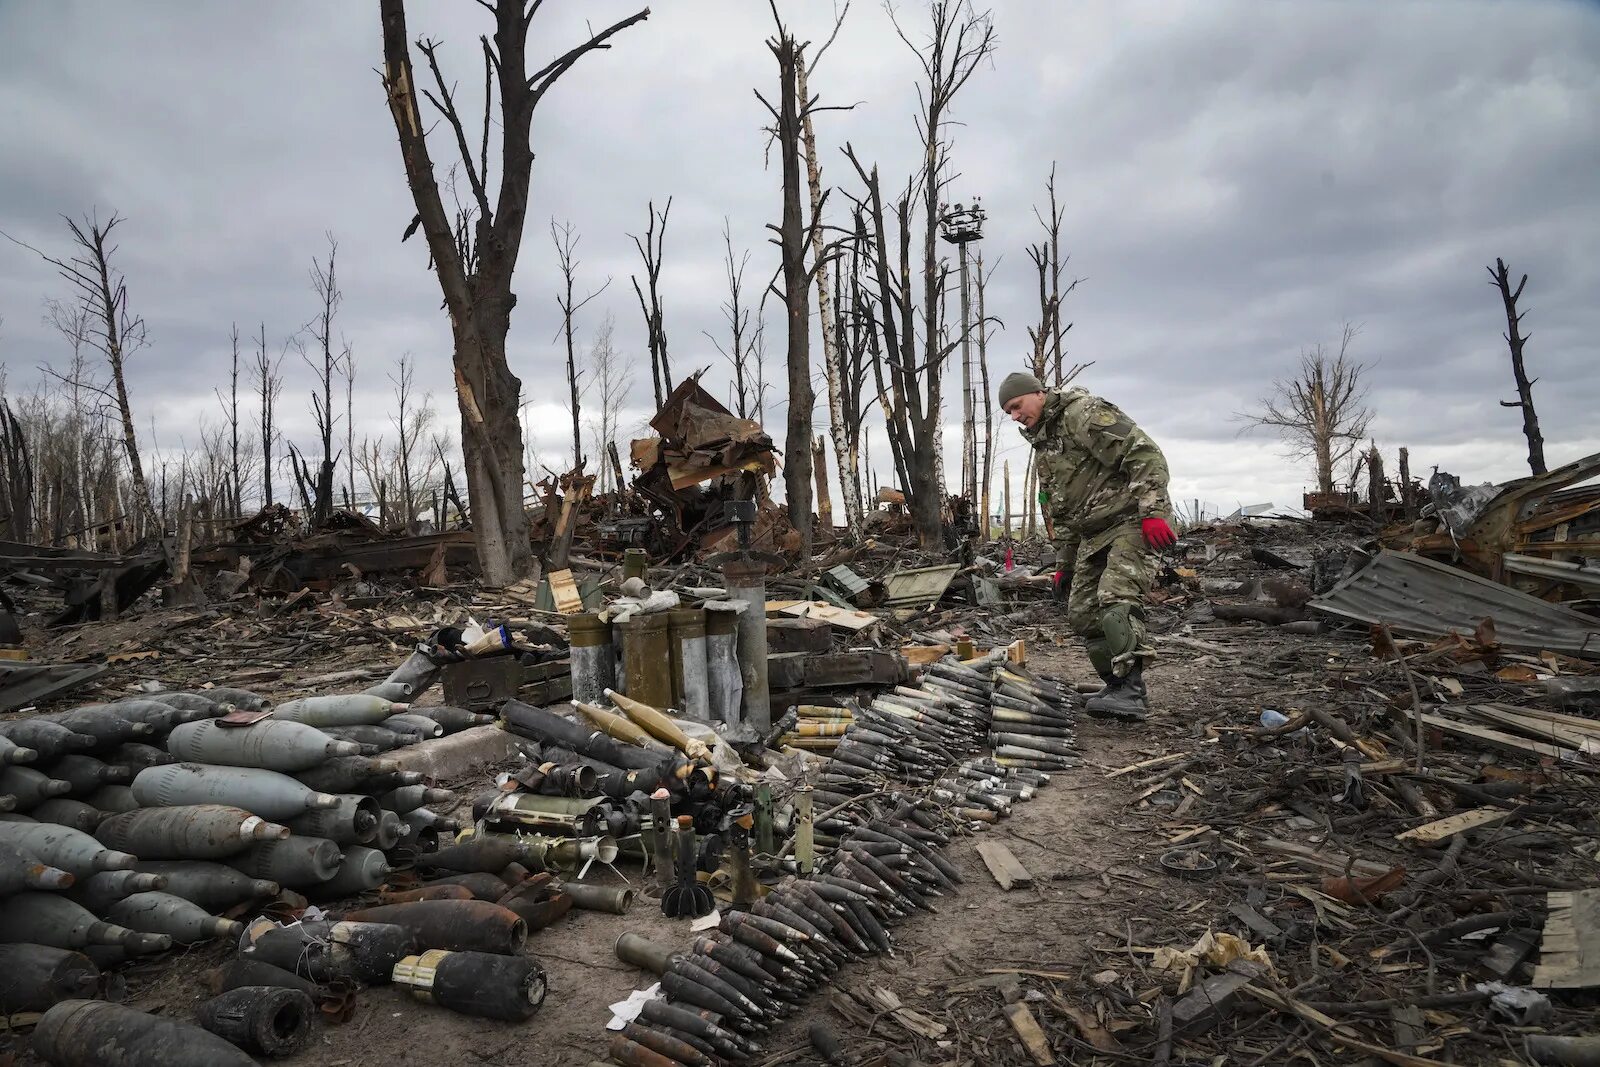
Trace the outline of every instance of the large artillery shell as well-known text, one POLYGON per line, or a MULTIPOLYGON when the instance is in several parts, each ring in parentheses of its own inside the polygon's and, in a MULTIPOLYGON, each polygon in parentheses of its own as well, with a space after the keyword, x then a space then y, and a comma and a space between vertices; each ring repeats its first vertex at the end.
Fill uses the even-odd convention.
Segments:
POLYGON ((138 858, 126 852, 108 848, 101 841, 82 832, 60 825, 41 823, 0 822, 0 842, 31 855, 53 867, 69 872, 78 878, 86 878, 99 871, 131 869, 138 858))
POLYGON ((86 955, 72 950, 34 944, 0 944, 0 1017, 22 1012, 42 1012, 62 1000, 94 996, 99 985, 100 970, 86 955))
POLYGON ((302 1048, 309 1039, 316 1008, 310 996, 299 990, 268 986, 235 988, 200 1005, 196 1012, 197 1019, 205 1029, 246 1050, 270 1057, 287 1057, 302 1048))
POLYGON ((97 827, 96 836, 101 842, 130 852, 142 859, 221 859, 241 852, 256 842, 277 840, 288 836, 288 828, 264 820, 239 807, 216 804, 196 804, 173 807, 143 808, 109 817, 97 827))
POLYGON ((527 922, 515 913, 499 905, 481 901, 431 900, 383 905, 350 913, 347 917, 352 921, 394 924, 411 931, 419 943, 454 951, 472 951, 507 954, 518 952, 527 938, 527 922))
POLYGON ((321 983, 343 979, 371 985, 388 981, 394 966, 399 960, 415 951, 415 937, 409 929, 391 924, 347 921, 339 922, 316 921, 266 929, 241 951, 241 956, 263 961, 321 983))
POLYGON ((342 857, 339 846, 327 839, 307 836, 291 835, 283 839, 258 843, 227 859, 228 865, 252 877, 271 880, 291 888, 307 888, 327 881, 337 874, 342 857))
POLYGON ((359 694, 306 697, 277 705, 273 710, 273 718, 286 721, 292 721, 315 727, 332 726, 378 725, 391 715, 406 710, 406 705, 372 695, 359 694))
POLYGON ((157 875, 165 879, 164 892, 189 901, 210 912, 222 912, 241 903, 273 897, 280 893, 280 885, 272 880, 254 878, 221 863, 192 860, 141 861, 136 868, 139 872, 157 875))
POLYGON ((145 769, 135 779, 132 790, 143 805, 154 807, 199 804, 222 804, 239 806, 265 819, 287 819, 311 809, 337 807, 337 797, 313 790, 292 778, 274 771, 251 768, 209 766, 192 762, 145 769))
POLYGON ((286 825, 296 834, 323 837, 342 845, 371 844, 377 837, 381 814, 378 802, 374 797, 342 793, 337 807, 308 811, 289 820, 286 825))
POLYGON ((208 719, 179 725, 169 734, 166 743, 168 751, 184 760, 202 763, 272 770, 289 773, 311 769, 331 758, 359 754, 360 745, 332 738, 313 727, 296 722, 266 719, 246 727, 225 726, 217 720, 208 719))
POLYGON ((66 1000, 47 1010, 33 1034, 33 1051, 56 1067, 224 1067, 255 1067, 250 1056, 227 1041, 192 1024, 103 1001, 66 1000))

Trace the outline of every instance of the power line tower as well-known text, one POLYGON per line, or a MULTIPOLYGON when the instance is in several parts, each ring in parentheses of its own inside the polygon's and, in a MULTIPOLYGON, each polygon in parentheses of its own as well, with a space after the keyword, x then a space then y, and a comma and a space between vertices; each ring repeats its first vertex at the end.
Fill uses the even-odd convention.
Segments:
POLYGON ((960 204, 942 206, 940 221, 942 240, 957 246, 960 274, 963 405, 963 438, 961 472, 961 494, 976 507, 979 503, 978 476, 978 448, 975 413, 977 408, 970 337, 971 326, 968 251, 967 244, 980 240, 986 215, 981 205, 981 198, 975 198, 971 206, 960 204))

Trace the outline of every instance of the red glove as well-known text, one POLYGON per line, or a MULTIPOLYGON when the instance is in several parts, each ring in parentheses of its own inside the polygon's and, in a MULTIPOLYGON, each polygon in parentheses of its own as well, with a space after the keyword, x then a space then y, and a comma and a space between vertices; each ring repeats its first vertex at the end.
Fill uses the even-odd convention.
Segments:
POLYGON ((1150 517, 1142 520, 1142 532, 1145 540, 1151 548, 1158 549, 1169 547, 1176 543, 1177 538, 1167 521, 1158 517, 1150 517))
POLYGON ((1064 601, 1068 599, 1068 593, 1070 585, 1070 572, 1063 570, 1058 570, 1053 574, 1052 589, 1054 598, 1059 601, 1064 601))

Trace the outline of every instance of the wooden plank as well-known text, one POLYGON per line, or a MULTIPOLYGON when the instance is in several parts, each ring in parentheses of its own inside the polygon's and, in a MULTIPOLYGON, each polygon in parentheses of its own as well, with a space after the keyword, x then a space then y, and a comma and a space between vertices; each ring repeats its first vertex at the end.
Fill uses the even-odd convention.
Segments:
POLYGON ((1186 753, 1174 753, 1168 755, 1149 759, 1108 772, 1105 776, 1108 779, 1119 777, 1142 769, 1170 764, 1188 757, 1186 753))
POLYGON ((1029 1055, 1039 1067, 1051 1067, 1057 1062, 1045 1036, 1031 1012, 1024 1003, 1018 1002, 1005 1005, 1004 1010, 1007 1017, 1029 1055))
POLYGON ((1547 914, 1540 951, 1540 962, 1534 969, 1530 984, 1534 988, 1557 989, 1588 989, 1600 987, 1600 888, 1571 892, 1552 892, 1547 895, 1547 914))
POLYGON ((576 614, 583 612, 583 603, 576 582, 570 569, 550 571, 547 576, 556 611, 565 614, 576 614))
POLYGON ((776 610, 781 614, 799 618, 812 618, 824 620, 831 626, 852 633, 860 632, 878 624, 881 620, 877 616, 864 612, 841 608, 819 601, 800 601, 796 602, 775 602, 770 602, 766 605, 769 612, 776 610))
POLYGON ((1022 865, 1005 845, 993 840, 984 840, 977 843, 976 850, 1003 891, 1008 891, 1017 887, 1030 887, 1033 883, 1033 878, 1030 872, 1022 865))
POLYGON ((1411 829, 1395 835, 1395 840, 1431 846, 1439 844, 1465 831, 1493 826, 1506 821, 1518 813, 1514 810, 1497 806, 1487 806, 1455 814, 1411 829))
POLYGON ((1522 754, 1531 754, 1563 761, 1571 761, 1580 757, 1572 748, 1523 739, 1510 734, 1425 713, 1420 716, 1424 724, 1438 729, 1454 736, 1476 740, 1490 747, 1503 749, 1522 754))
POLYGON ((905 645, 900 647, 900 652, 912 666, 922 666, 935 662, 951 651, 950 645, 939 644, 922 646, 916 645, 905 645))
POLYGON ((1468 712, 1488 722, 1504 726, 1518 733, 1525 734, 1537 740, 1547 741, 1591 755, 1600 754, 1600 730, 1591 726, 1575 727, 1555 720, 1559 717, 1546 713, 1537 716, 1524 714, 1520 710, 1492 705, 1466 705, 1468 712))

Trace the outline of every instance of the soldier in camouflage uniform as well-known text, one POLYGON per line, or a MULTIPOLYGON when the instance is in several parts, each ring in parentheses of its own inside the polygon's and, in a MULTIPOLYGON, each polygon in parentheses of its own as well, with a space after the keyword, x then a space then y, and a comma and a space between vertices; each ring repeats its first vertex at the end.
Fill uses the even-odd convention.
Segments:
POLYGON ((1096 716, 1140 720, 1149 713, 1142 667, 1154 655, 1145 630, 1143 597, 1150 587, 1149 551, 1173 545, 1167 464, 1159 447, 1116 406, 1079 388, 1046 390, 1034 375, 1017 371, 1002 381, 998 401, 1035 449, 1042 498, 1053 522, 1058 571, 1054 579, 1058 598, 1067 590, 1069 624, 1086 640, 1088 656, 1106 686, 1088 700, 1087 709, 1096 716))

